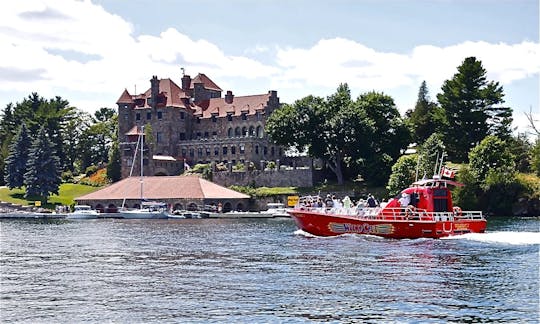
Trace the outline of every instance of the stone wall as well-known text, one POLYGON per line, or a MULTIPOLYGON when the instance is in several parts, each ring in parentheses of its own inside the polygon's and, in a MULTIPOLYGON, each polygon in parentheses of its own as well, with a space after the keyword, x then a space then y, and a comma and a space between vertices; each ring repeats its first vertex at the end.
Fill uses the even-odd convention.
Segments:
POLYGON ((240 171, 214 171, 212 178, 213 182, 222 186, 228 187, 232 185, 262 187, 287 187, 291 186, 296 187, 312 187, 313 183, 312 168, 302 168, 290 169, 280 168, 282 169, 266 170, 240 171))

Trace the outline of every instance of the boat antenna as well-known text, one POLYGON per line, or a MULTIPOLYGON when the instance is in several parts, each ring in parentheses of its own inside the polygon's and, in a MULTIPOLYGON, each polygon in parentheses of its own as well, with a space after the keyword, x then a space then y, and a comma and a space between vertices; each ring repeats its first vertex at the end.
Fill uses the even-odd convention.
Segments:
POLYGON ((439 159, 439 152, 437 152, 436 161, 434 168, 433 176, 434 174, 434 176, 437 175, 437 167, 439 159))
POLYGON ((446 154, 445 154, 444 150, 441 155, 440 166, 439 170, 439 174, 442 178, 442 171, 444 170, 442 170, 444 158, 446 154))

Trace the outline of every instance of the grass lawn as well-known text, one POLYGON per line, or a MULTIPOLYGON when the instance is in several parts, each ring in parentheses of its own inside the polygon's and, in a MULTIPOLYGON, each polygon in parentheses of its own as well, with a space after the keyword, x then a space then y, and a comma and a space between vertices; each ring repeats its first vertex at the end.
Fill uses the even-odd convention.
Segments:
MULTIPOLYGON (((75 203, 74 198, 93 192, 100 189, 100 187, 95 187, 86 185, 67 183, 60 185, 59 191, 59 195, 53 195, 49 197, 47 203, 42 207, 53 209, 55 205, 71 205, 75 203)), ((7 188, 0 188, 0 201, 10 202, 12 203, 24 205, 34 205, 34 199, 27 199, 23 197, 25 193, 24 189, 16 189, 10 190, 7 188)))

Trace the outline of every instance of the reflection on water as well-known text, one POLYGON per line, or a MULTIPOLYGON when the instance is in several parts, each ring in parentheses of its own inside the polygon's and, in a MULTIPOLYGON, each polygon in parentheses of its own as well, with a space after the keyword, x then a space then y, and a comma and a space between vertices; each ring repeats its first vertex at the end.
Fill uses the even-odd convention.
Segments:
POLYGON ((519 219, 490 222, 488 233, 443 240, 392 240, 369 236, 347 235, 330 238, 307 237, 298 231, 290 219, 244 220, 213 219, 197 220, 101 220, 55 222, 1 221, 1 315, 3 321, 30 322, 316 322, 324 321, 347 322, 448 322, 538 322, 538 220, 519 219))

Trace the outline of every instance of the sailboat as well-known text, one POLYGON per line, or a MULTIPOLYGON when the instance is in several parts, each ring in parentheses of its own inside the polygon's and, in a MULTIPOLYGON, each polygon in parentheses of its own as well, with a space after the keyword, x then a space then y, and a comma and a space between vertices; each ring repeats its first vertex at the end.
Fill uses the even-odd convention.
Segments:
POLYGON ((141 131, 138 137, 133 160, 130 172, 130 176, 132 175, 133 169, 139 148, 140 144, 140 201, 141 203, 139 209, 127 209, 124 207, 126 198, 124 198, 121 208, 119 212, 125 219, 164 219, 168 218, 169 214, 167 210, 167 204, 160 202, 149 202, 144 200, 144 181, 143 168, 144 134, 144 126, 141 126, 141 131))

